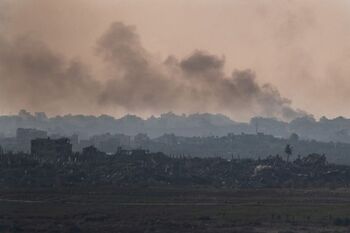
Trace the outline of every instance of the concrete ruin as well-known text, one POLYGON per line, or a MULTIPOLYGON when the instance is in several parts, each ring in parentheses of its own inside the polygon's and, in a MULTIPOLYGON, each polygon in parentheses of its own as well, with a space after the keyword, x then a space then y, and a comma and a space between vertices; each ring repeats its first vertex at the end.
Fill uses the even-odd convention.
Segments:
POLYGON ((31 155, 41 160, 49 161, 53 161, 70 156, 73 152, 72 151, 72 144, 71 144, 69 139, 65 138, 56 139, 44 138, 46 139, 39 138, 41 139, 35 139, 31 141, 31 155))

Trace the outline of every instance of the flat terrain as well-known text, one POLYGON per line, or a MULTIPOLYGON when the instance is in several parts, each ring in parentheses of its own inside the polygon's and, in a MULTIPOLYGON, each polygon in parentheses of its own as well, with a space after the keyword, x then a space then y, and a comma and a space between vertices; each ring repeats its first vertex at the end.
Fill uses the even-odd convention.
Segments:
POLYGON ((282 233, 301 232, 349 232, 350 222, 350 190, 298 190, 276 189, 244 190, 229 190, 198 187, 186 188, 177 187, 167 188, 148 187, 140 188, 127 188, 105 187, 83 188, 74 187, 70 189, 0 190, 0 232, 64 232, 71 233, 82 232, 86 233, 123 232, 127 233, 148 232, 199 232, 263 232, 278 232, 282 233))

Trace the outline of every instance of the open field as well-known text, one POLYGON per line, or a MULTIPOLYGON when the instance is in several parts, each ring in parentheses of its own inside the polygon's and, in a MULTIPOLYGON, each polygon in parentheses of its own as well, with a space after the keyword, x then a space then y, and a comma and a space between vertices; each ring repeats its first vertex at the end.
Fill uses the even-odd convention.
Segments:
POLYGON ((91 189, 80 188, 53 190, 1 190, 0 195, 0 232, 136 232, 257 232, 347 232, 350 225, 350 191, 346 190, 267 190, 230 190, 203 188, 124 188, 96 187, 91 189))

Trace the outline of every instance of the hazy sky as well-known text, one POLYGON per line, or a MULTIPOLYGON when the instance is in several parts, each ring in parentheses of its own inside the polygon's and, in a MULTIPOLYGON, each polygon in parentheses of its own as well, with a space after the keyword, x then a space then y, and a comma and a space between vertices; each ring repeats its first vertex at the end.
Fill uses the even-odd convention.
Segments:
POLYGON ((144 115, 157 114, 164 111, 187 112, 205 111, 226 113, 235 119, 247 119, 254 115, 262 115, 289 118, 303 114, 299 109, 317 116, 335 117, 339 115, 350 117, 350 109, 347 104, 350 97, 350 1, 340 0, 260 0, 59 0, 0 0, 0 80, 4 84, 0 90, 0 112, 7 113, 23 108, 33 111, 46 111, 52 114, 72 112, 98 114, 105 113, 119 115, 128 112, 144 115), (43 79, 57 80, 52 82, 43 79))

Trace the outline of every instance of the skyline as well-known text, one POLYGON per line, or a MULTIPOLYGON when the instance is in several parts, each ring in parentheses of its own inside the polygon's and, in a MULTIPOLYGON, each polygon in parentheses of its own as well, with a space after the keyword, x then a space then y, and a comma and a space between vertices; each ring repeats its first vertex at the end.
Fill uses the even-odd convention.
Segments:
POLYGON ((335 1, 331 4, 327 1, 218 1, 154 1, 155 5, 143 1, 68 1, 52 2, 39 0, 15 1, 2 0, 0 43, 0 66, 5 73, 0 74, 3 83, 0 96, 1 114, 13 113, 23 108, 33 111, 44 111, 51 115, 70 113, 122 115, 129 113, 145 117, 171 111, 178 113, 209 112, 225 114, 236 120, 245 120, 257 115, 282 118, 293 118, 307 113, 318 117, 325 116, 329 118, 340 116, 349 117, 350 113, 346 106, 350 84, 347 78, 350 72, 347 66, 350 57, 348 41, 350 33, 349 1, 335 1), (139 77, 150 73, 153 81, 150 87, 149 80, 137 81, 138 86, 135 90, 129 86, 135 82, 109 82, 112 78, 120 80, 119 70, 127 70, 131 76, 139 77), (132 42, 128 48, 138 48, 136 55, 123 60, 125 54, 107 54, 111 50, 132 42), (202 59, 204 66, 199 66, 201 74, 193 75, 193 69, 189 73, 187 64, 195 58, 202 59), (144 61, 152 65, 135 73, 133 68, 125 69, 131 60, 141 68, 144 61), (234 71, 238 77, 243 77, 244 82, 227 82, 234 71), (28 87, 28 76, 37 81, 33 87, 28 87), (124 32, 130 33, 131 40, 122 41, 124 32), (204 76, 210 80, 193 81, 194 77, 204 76), (194 102, 193 90, 197 90, 200 98, 194 102), (49 64, 49 70, 40 70, 49 61, 54 62, 49 64), (28 55, 35 64, 28 64, 28 55), (118 36, 109 42, 108 36, 118 36), (150 101, 143 101, 151 93, 150 101), (178 99, 179 92, 185 99, 178 99), (47 90, 38 93, 37 88, 47 90), (134 94, 132 99, 124 96, 134 94), (174 75, 179 81, 173 82, 174 75), (174 90, 173 85, 181 84, 174 90), (156 83, 160 88, 154 90, 156 83), (63 75, 67 81, 62 82, 63 75), (38 71, 46 73, 38 75, 38 71), (125 94, 115 95, 124 91, 125 94), (181 74, 177 76, 178 68, 181 74), (153 96, 156 90, 160 92, 153 96))

